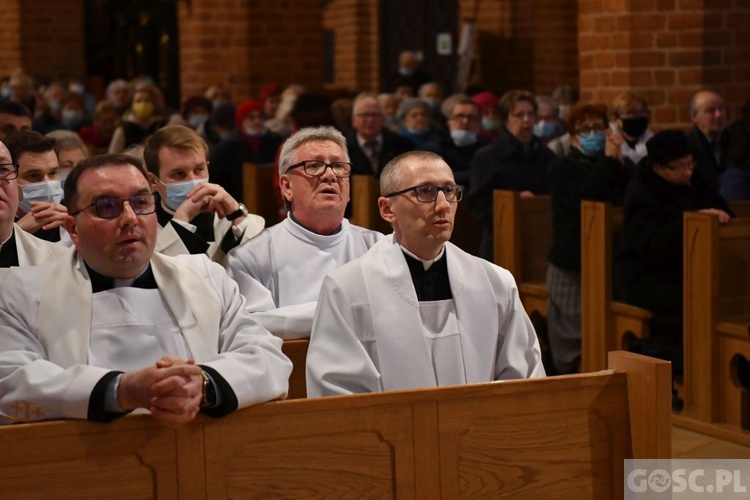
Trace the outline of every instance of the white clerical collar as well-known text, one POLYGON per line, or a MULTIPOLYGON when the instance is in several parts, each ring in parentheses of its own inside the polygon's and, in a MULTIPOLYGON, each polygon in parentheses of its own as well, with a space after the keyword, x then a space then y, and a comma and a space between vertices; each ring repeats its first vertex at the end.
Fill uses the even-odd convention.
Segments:
POLYGON ((10 234, 9 235, 5 240, 0 243, 0 251, 2 251, 2 249, 5 243, 6 243, 12 238, 14 234, 14 230, 11 230, 10 234))
POLYGON ((347 223, 347 219, 342 219, 341 223, 334 233, 327 235, 319 234, 308 229, 301 224, 290 213, 287 218, 288 224, 287 229, 296 237, 312 244, 321 249, 327 248, 337 244, 346 237, 345 227, 347 223))
POLYGON ((445 246, 444 244, 439 253, 435 258, 428 260, 423 259, 417 256, 404 247, 403 245, 399 244, 403 252, 416 260, 422 262, 425 272, 437 261, 441 259, 444 254, 445 250, 445 246))

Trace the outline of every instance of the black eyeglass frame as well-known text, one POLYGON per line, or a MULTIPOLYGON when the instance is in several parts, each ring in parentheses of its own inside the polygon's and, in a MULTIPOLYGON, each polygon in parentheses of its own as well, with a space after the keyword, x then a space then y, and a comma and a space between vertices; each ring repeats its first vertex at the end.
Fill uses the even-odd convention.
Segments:
POLYGON ((456 203, 461 201, 464 193, 465 187, 457 184, 452 184, 443 186, 439 186, 431 184, 423 184, 403 189, 383 196, 388 198, 407 193, 407 192, 414 191, 416 197, 419 202, 426 203, 436 202, 439 192, 443 192, 446 199, 449 203, 456 203), (433 198, 428 200, 421 199, 418 190, 420 188, 435 188, 435 193, 433 198), (454 189, 456 194, 453 200, 449 199, 447 189, 454 189))
POLYGON ((156 195, 153 193, 140 193, 127 198, 122 198, 111 196, 103 196, 96 199, 89 205, 74 212, 70 212, 71 217, 77 215, 90 208, 94 208, 97 217, 103 219, 114 219, 120 217, 124 210, 124 203, 127 201, 131 208, 136 215, 150 215, 156 211, 156 195), (102 216, 97 205, 96 204, 105 200, 116 200, 120 202, 119 207, 119 212, 111 216, 102 216), (137 198, 141 198, 144 197, 150 197, 154 203, 151 206, 144 211, 136 209, 132 201, 137 198))
POLYGON ((351 162, 339 161, 328 163, 321 160, 304 160, 288 167, 286 170, 287 174, 291 170, 296 168, 303 167, 305 174, 311 177, 317 177, 321 176, 325 174, 326 169, 330 168, 334 175, 338 178, 346 178, 351 177, 352 173, 352 166, 351 162), (324 165, 323 169, 320 173, 316 174, 312 174, 308 172, 307 163, 311 162, 320 163, 324 165), (349 169, 348 173, 345 175, 338 175, 332 166, 336 164, 341 164, 348 165, 349 169))
POLYGON ((18 178, 20 166, 18 163, 14 162, 7 162, 5 163, 0 163, 0 167, 4 167, 10 165, 14 167, 14 175, 10 174, 13 176, 4 177, 0 176, 0 180, 13 180, 18 178))

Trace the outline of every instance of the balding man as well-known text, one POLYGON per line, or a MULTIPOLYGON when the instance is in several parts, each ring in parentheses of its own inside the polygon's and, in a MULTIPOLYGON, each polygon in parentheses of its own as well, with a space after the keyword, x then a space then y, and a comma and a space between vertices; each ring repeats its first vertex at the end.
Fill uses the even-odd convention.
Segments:
POLYGON ((323 282, 315 316, 307 360, 307 390, 310 397, 452 385, 544 376, 539 345, 535 331, 521 303, 515 281, 508 271, 462 251, 448 242, 452 233, 457 204, 462 199, 463 187, 456 184, 452 170, 440 156, 427 151, 414 151, 397 157, 386 166, 380 179, 381 196, 378 200, 381 217, 392 225, 394 233, 383 238, 363 256, 329 273, 323 282))
POLYGON ((690 104, 690 114, 694 125, 688 134, 690 148, 696 161, 696 171, 701 176, 712 186, 718 186, 720 174, 727 169, 727 152, 729 145, 729 141, 727 107, 722 97, 715 92, 707 90, 700 90, 693 95, 690 104))

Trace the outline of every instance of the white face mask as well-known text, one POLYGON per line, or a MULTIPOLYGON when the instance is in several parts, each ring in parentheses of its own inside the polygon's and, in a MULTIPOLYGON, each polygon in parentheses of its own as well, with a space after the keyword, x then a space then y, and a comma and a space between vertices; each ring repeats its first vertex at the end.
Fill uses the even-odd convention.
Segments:
POLYGON ((170 209, 175 211, 184 203, 187 198, 187 194, 196 186, 199 184, 208 182, 208 177, 191 180, 178 182, 165 183, 160 180, 158 181, 166 187, 166 193, 164 202, 170 209))
POLYGON ((44 202, 59 203, 63 197, 63 191, 61 181, 55 180, 53 181, 47 181, 25 184, 20 184, 23 194, 23 198, 19 203, 19 208, 25 213, 31 212, 31 202, 44 202))
POLYGON ((477 142, 477 135, 475 132, 463 129, 455 129, 450 131, 451 138, 458 147, 467 146, 473 144, 477 142))

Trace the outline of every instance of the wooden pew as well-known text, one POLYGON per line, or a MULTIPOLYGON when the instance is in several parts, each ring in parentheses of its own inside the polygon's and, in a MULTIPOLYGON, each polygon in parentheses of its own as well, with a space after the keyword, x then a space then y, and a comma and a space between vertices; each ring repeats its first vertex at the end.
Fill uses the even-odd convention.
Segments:
POLYGON ((618 301, 613 301, 613 255, 619 239, 622 223, 622 208, 612 208, 610 203, 583 200, 581 207, 581 285, 582 349, 581 368, 584 372, 601 370, 606 366, 607 352, 615 350, 626 349, 629 335, 641 338, 647 337, 652 313, 647 310, 618 301))
POLYGON ((722 226, 715 216, 699 213, 685 213, 684 218, 684 311, 685 407, 682 415, 674 417, 676 424, 750 446, 750 401, 748 394, 750 380, 743 359, 750 360, 750 239, 750 218, 737 218, 722 226))
POLYGON ((282 352, 292 361, 293 369, 289 381, 289 388, 288 399, 307 398, 306 387, 306 375, 305 366, 307 353, 309 345, 309 340, 305 339, 297 340, 285 340, 282 345, 282 352))
POLYGON ((127 497, 199 499, 294 497, 337 498, 596 498, 623 498, 623 458, 670 458, 669 389, 669 363, 628 353, 611 353, 609 371, 571 376, 364 395, 273 402, 249 408, 218 420, 200 416, 194 422, 177 428, 159 426, 147 415, 130 416, 108 424, 68 421, 0 427, 0 481, 5 498, 74 497, 78 498, 127 497))
MULTIPOLYGON (((354 224, 388 234, 392 232, 390 225, 384 221, 380 215, 377 202, 380 192, 379 183, 374 177, 363 175, 355 175, 351 177, 352 203, 352 214, 350 221, 354 224)), ((465 251, 474 255, 478 255, 480 242, 483 230, 481 222, 475 219, 470 213, 468 204, 465 199, 458 203, 453 233, 451 239, 454 244, 465 251)))
POLYGON ((494 259, 495 263, 510 271, 518 285, 521 299, 527 312, 530 316, 535 312, 544 317, 547 317, 547 291, 546 287, 547 257, 552 241, 552 219, 550 198, 547 194, 524 199, 515 191, 494 190, 493 217, 494 259))
POLYGON ((279 222, 278 206, 274 195, 273 184, 273 164, 263 164, 245 163, 243 166, 243 203, 250 213, 260 215, 265 219, 267 228, 279 222))

